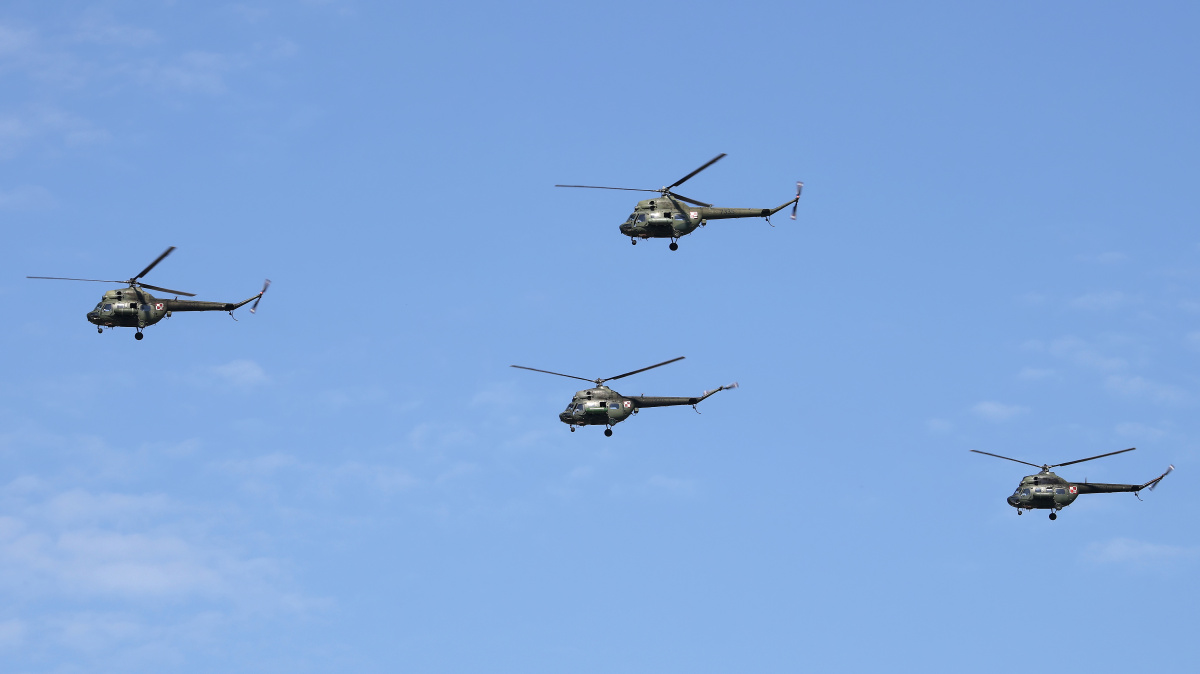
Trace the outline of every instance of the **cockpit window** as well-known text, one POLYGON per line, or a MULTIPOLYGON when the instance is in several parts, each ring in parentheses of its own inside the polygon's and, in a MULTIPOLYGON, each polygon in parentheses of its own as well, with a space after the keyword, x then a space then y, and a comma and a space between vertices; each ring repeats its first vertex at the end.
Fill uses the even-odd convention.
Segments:
POLYGON ((103 309, 101 309, 105 312, 109 312, 112 311, 113 306, 111 303, 107 303, 103 305, 103 309))
POLYGON ((636 222, 641 223, 646 221, 646 214, 639 214, 637 217, 636 222))

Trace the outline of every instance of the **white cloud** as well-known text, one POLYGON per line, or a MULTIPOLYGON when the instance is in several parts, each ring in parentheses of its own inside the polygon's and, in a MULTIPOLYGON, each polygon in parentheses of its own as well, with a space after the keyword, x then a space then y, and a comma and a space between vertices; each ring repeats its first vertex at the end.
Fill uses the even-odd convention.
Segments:
MULTIPOLYGON (((0 210, 18 210, 23 211, 48 209, 54 205, 54 200, 49 191, 44 187, 29 185, 25 185, 6 190, 0 190, 0 210)), ((0 129, 0 134, 4 133, 0 129)))
POLYGON ((1120 358, 1106 355, 1087 341, 1071 336, 1059 338, 1047 343, 1037 340, 1031 340, 1024 343, 1023 348, 1033 351, 1049 353, 1084 368, 1106 371, 1114 371, 1123 369, 1127 366, 1127 362, 1120 358))
POLYGON ((1091 561, 1102 563, 1141 565, 1159 564, 1170 561, 1196 559, 1200 554, 1200 550, 1193 546, 1189 547, 1155 544, 1128 538, 1115 538, 1105 542, 1092 544, 1087 547, 1085 555, 1091 561))
POLYGON ((27 630, 25 623, 17 619, 10 619, 12 620, 0 621, 0 651, 15 649, 23 645, 27 630))
POLYGON ((173 508, 165 497, 156 495, 96 494, 73 489, 35 501, 9 496, 5 506, 15 514, 0 518, 0 588, 34 594, 69 597, 102 597, 124 601, 138 601, 150 598, 206 598, 237 604, 273 595, 278 605, 278 566, 273 560, 249 556, 212 540, 179 520, 177 508, 173 508))
POLYGON ((1160 429, 1136 422, 1123 422, 1116 425, 1114 429, 1117 434, 1123 437, 1135 439, 1157 440, 1165 436, 1166 432, 1160 429))
POLYGON ((1023 367, 1017 375, 1017 379, 1028 380, 1039 380, 1051 378, 1058 378, 1057 372, 1052 369, 1045 369, 1029 367, 1023 367))
POLYGON ((262 367, 252 360, 238 359, 224 365, 212 367, 211 371, 215 374, 229 383, 239 387, 248 387, 267 383, 269 379, 262 367))
POLYGON ((1113 264, 1123 262, 1129 257, 1124 253, 1112 251, 1097 254, 1080 256, 1080 259, 1101 264, 1113 264))
POLYGON ((948 420, 937 418, 927 420, 926 425, 929 432, 937 434, 945 434, 951 432, 953 429, 953 424, 948 420))
POLYGON ((971 411, 977 416, 988 421, 995 422, 1001 422, 1006 421, 1028 412, 1028 408, 1022 406, 1005 404, 993 401, 982 401, 971 408, 971 411))
POLYGON ((1190 399, 1190 395, 1183 389, 1174 385, 1158 383, 1139 376, 1130 376, 1110 375, 1105 382, 1105 388, 1111 392, 1124 396, 1146 398, 1158 403, 1184 403, 1190 399))
POLYGON ((106 13, 95 9, 86 11, 77 21, 72 38, 77 41, 106 45, 133 47, 142 47, 161 42, 160 38, 154 30, 119 23, 106 13))
POLYGON ((1085 310, 1098 311, 1111 311, 1137 302, 1137 299, 1118 291, 1109 291, 1107 292, 1089 293, 1073 299, 1070 303, 1072 307, 1085 310))

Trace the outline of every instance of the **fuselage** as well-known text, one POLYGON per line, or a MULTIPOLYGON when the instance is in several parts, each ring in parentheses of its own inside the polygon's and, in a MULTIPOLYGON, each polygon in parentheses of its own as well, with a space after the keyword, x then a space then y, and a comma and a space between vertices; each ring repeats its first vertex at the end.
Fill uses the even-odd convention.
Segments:
POLYGON ((700 208, 668 198, 661 198, 639 201, 635 210, 624 223, 619 226, 621 233, 632 238, 678 238, 690 233, 705 223, 700 208))
POLYGON ((95 308, 87 313, 87 321, 101 327, 128 327, 143 328, 158 322, 168 315, 169 311, 165 301, 155 297, 146 291, 132 288, 122 288, 106 292, 95 308))
POLYGON ((1013 507, 1023 509, 1061 509, 1071 504, 1078 496, 1079 490, 1077 486, 1061 478, 1052 472, 1044 472, 1039 474, 1024 477, 1017 488, 1007 501, 1013 507))
POLYGON ((636 412, 638 408, 634 402, 605 386, 601 386, 577 392, 568 406, 559 416, 561 421, 571 426, 601 425, 611 426, 623 421, 636 412))

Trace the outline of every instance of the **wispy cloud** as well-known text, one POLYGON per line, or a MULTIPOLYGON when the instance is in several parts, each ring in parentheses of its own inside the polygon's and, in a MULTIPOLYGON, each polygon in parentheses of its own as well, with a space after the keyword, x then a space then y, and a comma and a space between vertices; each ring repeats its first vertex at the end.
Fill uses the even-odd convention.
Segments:
POLYGON ((262 367, 252 360, 244 359, 238 359, 222 365, 212 367, 211 372, 226 382, 239 387, 251 387, 267 383, 269 379, 262 367))
POLYGON ((1120 564, 1139 566, 1151 566, 1173 561, 1192 560, 1200 558, 1200 548, 1193 546, 1181 546, 1156 544, 1129 538, 1115 538, 1108 541, 1090 544, 1085 551, 1085 557, 1091 561, 1099 563, 1120 564))
POLYGON ((982 401, 973 406, 971 410, 975 415, 985 420, 993 422, 1004 422, 1026 413, 1030 410, 1024 406, 1006 404, 993 401, 982 401))
POLYGON ((1114 371, 1126 368, 1128 364, 1124 359, 1107 355, 1094 345, 1082 339, 1072 336, 1066 336, 1047 342, 1036 340, 1027 341, 1023 346, 1027 350, 1047 353, 1066 360, 1080 367, 1105 371, 1114 371))
POLYGON ((1140 439, 1155 440, 1162 438, 1167 434, 1166 431, 1147 425, 1135 422, 1122 422, 1115 426, 1114 431, 1120 436, 1136 440, 1140 439))
POLYGON ((1018 379, 1034 381, 1052 378, 1059 378, 1057 373, 1054 369, 1024 367, 1017 374, 1018 379))
POLYGON ((43 210, 53 207, 55 202, 49 190, 43 187, 31 185, 25 185, 6 190, 0 189, 0 210, 24 211, 43 210))
POLYGON ((1075 308, 1092 311, 1112 311, 1138 302, 1138 299, 1119 291, 1108 291, 1104 292, 1089 293, 1075 298, 1070 301, 1070 305, 1075 308))
POLYGON ((937 418, 927 420, 926 425, 927 429, 930 433, 939 434, 945 434, 951 432, 954 428, 953 424, 949 420, 937 418))
POLYGON ((1106 378, 1104 387, 1110 392, 1129 397, 1147 398, 1154 402, 1163 403, 1184 403, 1190 400, 1191 396, 1187 391, 1177 386, 1156 382, 1140 376, 1127 376, 1113 375, 1106 378))

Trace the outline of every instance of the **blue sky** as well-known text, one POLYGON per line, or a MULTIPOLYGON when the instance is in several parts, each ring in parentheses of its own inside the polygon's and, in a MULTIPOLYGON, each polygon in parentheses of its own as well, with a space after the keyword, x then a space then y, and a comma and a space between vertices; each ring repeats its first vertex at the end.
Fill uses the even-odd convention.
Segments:
POLYGON ((1198 11, 1191 3, 1011 3, 987 8, 956 3, 679 3, 386 5, 357 2, 16 3, 0 9, 0 267, 0 296, 8 309, 0 413, 0 661, 12 672, 173 671, 633 672, 1006 670, 1044 645, 1074 664, 1111 672, 1146 663, 1179 672, 1197 661, 1197 481, 1200 237, 1196 232, 1198 11), (683 194, 724 206, 777 206, 804 180, 798 220, 713 222, 670 252, 662 240, 632 247, 617 231, 637 194, 552 188, 557 182, 658 188, 723 151, 729 156, 688 183, 683 194), (99 335, 83 318, 108 285, 26 280, 25 275, 127 278, 172 244, 179 249, 146 279, 215 300, 242 300, 273 279, 259 313, 175 315, 135 341, 129 329, 99 335), (687 360, 613 383, 624 394, 689 395, 736 380, 743 386, 691 408, 649 410, 604 436, 595 428, 571 434, 557 419, 577 382, 508 368, 513 363, 596 378, 683 355, 687 360), (1042 513, 1018 518, 1004 502, 1026 467, 968 453, 969 448, 1054 464, 1135 445, 1139 451, 1060 470, 1069 479, 1139 483, 1178 466, 1154 494, 1083 497, 1051 524, 1042 513))

